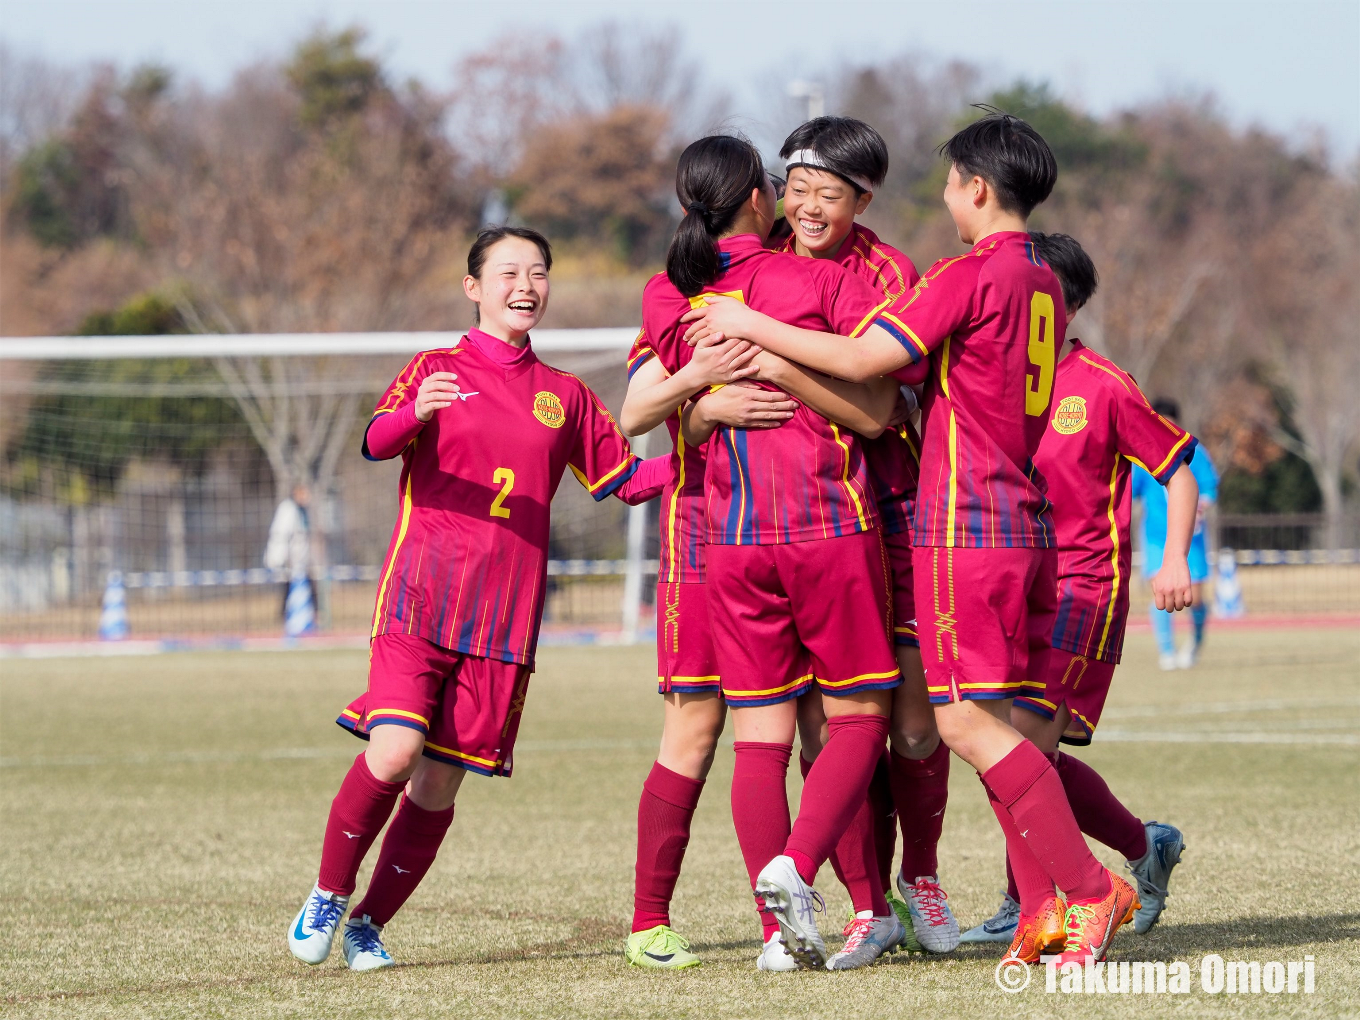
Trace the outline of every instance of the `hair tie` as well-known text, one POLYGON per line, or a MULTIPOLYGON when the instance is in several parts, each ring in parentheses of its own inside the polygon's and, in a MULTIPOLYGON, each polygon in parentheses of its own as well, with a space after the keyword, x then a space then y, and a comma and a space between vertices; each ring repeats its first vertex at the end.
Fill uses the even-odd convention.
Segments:
POLYGON ((701 201, 692 201, 686 207, 687 212, 696 214, 705 218, 710 215, 710 211, 706 204, 701 201))

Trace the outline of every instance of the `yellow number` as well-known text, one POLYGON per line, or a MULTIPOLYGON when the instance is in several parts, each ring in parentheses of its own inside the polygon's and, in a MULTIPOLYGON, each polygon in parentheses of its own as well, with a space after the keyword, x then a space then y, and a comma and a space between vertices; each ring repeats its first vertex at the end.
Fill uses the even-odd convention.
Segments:
POLYGON ((502 484, 502 488, 491 503, 490 516, 494 517, 509 518, 511 514, 511 510, 503 505, 504 501, 513 489, 515 478, 513 470, 506 468, 496 468, 493 474, 493 482, 502 484))
POLYGON ((1032 296, 1030 314, 1028 349, 1028 358, 1035 369, 1034 374, 1027 373, 1025 408, 1026 414, 1032 416, 1046 416, 1051 397, 1056 352, 1055 337, 1055 311, 1053 297, 1047 293, 1035 291, 1032 296))

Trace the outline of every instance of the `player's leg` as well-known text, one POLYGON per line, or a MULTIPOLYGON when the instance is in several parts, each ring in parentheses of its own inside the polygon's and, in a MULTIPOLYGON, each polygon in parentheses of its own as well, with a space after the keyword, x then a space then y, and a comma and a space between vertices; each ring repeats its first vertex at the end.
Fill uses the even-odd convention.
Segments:
POLYGON ((318 880, 289 929, 289 947, 297 958, 313 964, 325 961, 355 885, 360 864, 391 813, 401 791, 419 760, 442 677, 435 645, 404 635, 381 635, 372 643, 368 692, 340 717, 341 724, 368 740, 368 748, 356 758, 333 800, 326 827, 318 880))
POLYGON ((1192 603, 1190 609, 1192 632, 1188 641, 1177 653, 1176 661, 1179 668, 1186 669, 1191 668, 1196 664, 1204 639, 1209 609, 1204 597, 1203 584, 1210 576, 1206 547, 1202 535, 1196 535, 1191 542, 1188 559, 1192 583, 1192 603))

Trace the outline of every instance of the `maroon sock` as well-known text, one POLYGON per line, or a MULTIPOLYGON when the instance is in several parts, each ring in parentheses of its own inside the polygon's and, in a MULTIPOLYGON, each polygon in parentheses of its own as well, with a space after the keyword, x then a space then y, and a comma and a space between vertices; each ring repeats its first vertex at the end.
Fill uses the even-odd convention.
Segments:
MULTIPOLYGON (((834 717, 828 721, 828 739, 809 773, 802 795, 799 812, 784 852, 791 857, 804 881, 813 884, 818 869, 826 860, 856 815, 865 804, 868 784, 887 734, 887 721, 885 717, 865 714, 834 717)), ((866 837, 872 839, 872 827, 866 837)))
POLYGON ((879 758, 870 781, 868 795, 873 817, 873 825, 878 887, 885 892, 892 888, 892 870, 896 848, 898 820, 891 785, 889 750, 885 747, 879 758))
POLYGON ((653 767, 644 784, 638 810, 638 839, 635 872, 635 909, 631 931, 643 931, 656 926, 670 924, 669 905, 678 879, 690 836, 691 821, 704 785, 704 781, 683 776, 664 767, 658 761, 653 767))
MULTIPOLYGON (((773 858, 783 853, 790 831, 786 778, 792 747, 788 744, 737 741, 734 745, 735 756, 731 797, 733 822, 752 888, 759 873, 773 858)), ((765 942, 778 928, 777 922, 758 902, 765 942)))
POLYGON ((890 754, 892 789, 903 839, 903 855, 901 872, 910 883, 923 876, 938 876, 937 846, 941 835, 948 794, 950 751, 941 740, 934 753, 921 760, 908 759, 895 753, 890 754))
MULTIPOLYGON (((879 872, 876 853, 876 835, 874 828, 873 806, 866 792, 866 798, 829 856, 829 861, 837 877, 849 893, 855 912, 870 910, 876 916, 883 916, 888 911, 883 889, 879 882, 879 872)), ((800 756, 799 762, 805 783, 813 765, 800 756)))
POLYGON ((345 777, 332 803, 325 833, 318 883, 323 890, 347 896, 354 891, 358 869, 364 857, 389 817, 398 796, 405 785, 405 781, 387 782, 375 778, 367 766, 365 754, 360 753, 345 777))
POLYGON ((983 780, 1014 820, 1016 829, 1054 885, 1065 892, 1070 900, 1083 901, 1108 896, 1110 886, 1108 874, 1091 853, 1081 835, 1059 778, 1049 759, 1032 743, 1025 740, 984 774, 983 780))
POLYGON ((1058 751, 1054 763, 1081 831, 1122 854, 1129 860, 1138 860, 1147 853, 1147 838, 1143 822, 1131 813, 1113 794, 1099 773, 1082 761, 1058 751))
POLYGON ((408 899, 432 865, 454 815, 454 806, 436 812, 422 808, 404 796, 384 838, 371 882, 362 901, 352 910, 352 917, 368 915, 376 925, 385 925, 408 899))
POLYGON ((984 781, 989 801, 1005 836, 1008 880, 1008 892, 1020 905, 1023 913, 1032 916, 1036 913, 1046 899, 1054 895, 1054 883, 1036 859, 1033 853, 1021 837, 1010 814, 984 781))

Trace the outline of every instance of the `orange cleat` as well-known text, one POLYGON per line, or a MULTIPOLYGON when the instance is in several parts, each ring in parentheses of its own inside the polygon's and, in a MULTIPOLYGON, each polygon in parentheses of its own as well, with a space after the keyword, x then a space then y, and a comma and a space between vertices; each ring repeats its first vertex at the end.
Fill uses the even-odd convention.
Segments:
POLYGON ((1061 898, 1054 896, 1046 899, 1034 915, 1020 915, 1012 942, 1006 954, 1006 959, 1014 959, 1029 964, 1036 963, 1045 952, 1056 947, 1060 948, 1065 945, 1066 935, 1064 924, 1067 905, 1061 898))
POLYGON ((1074 901, 1067 906, 1064 921, 1066 940, 1058 959, 1058 966, 1071 962, 1083 963, 1088 956, 1098 962, 1104 960, 1111 941, 1119 927, 1132 921, 1134 912, 1140 905, 1136 892, 1125 880, 1106 869, 1111 885, 1110 893, 1098 900, 1074 901))

